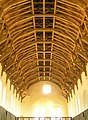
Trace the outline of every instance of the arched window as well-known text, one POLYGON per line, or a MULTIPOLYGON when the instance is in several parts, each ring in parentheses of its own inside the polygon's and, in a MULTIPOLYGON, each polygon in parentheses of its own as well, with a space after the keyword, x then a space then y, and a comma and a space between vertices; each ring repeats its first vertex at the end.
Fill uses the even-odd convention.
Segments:
POLYGON ((11 94, 10 101, 11 104, 10 105, 11 112, 12 111, 13 105, 13 96, 11 94))
POLYGON ((1 106, 2 96, 2 81, 0 79, 0 104, 1 106))
POLYGON ((6 88, 5 85, 3 89, 2 100, 2 106, 5 107, 6 99, 6 88))
POLYGON ((56 116, 54 117, 62 117, 63 116, 62 111, 62 107, 56 107, 56 111, 54 112, 56 112, 56 116))
POLYGON ((80 98, 78 94, 77 100, 78 110, 78 112, 80 112, 80 98))
POLYGON ((86 89, 85 91, 84 89, 83 94, 84 105, 84 109, 87 109, 88 101, 86 89))

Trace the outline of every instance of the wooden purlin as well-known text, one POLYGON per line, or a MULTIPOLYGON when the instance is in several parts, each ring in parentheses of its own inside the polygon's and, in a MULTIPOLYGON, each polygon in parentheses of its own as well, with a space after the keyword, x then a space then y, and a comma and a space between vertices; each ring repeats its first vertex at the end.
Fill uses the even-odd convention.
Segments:
MULTIPOLYGON (((36 52, 36 56, 37 60, 36 63, 37 61, 37 67, 38 65, 38 57, 37 48, 37 44, 36 35, 36 31, 34 32, 35 40, 36 52)), ((33 0, 31 0, 32 4, 32 10, 33 16, 35 11, 34 8, 35 10, 34 5, 34 4, 33 0)), ((34 29, 36 28, 35 17, 33 17, 33 21, 34 29)), ((39 78, 39 73, 38 75, 38 80, 39 78)), ((39 67, 37 70, 38 72, 39 67)))
POLYGON ((7 79, 9 78, 11 80, 11 84, 13 84, 17 90, 17 92, 22 96, 23 94, 23 97, 28 94, 27 92, 29 87, 34 84, 40 81, 50 81, 58 85, 59 86, 64 97, 66 98, 74 87, 74 85, 77 85, 77 81, 83 71, 85 71, 85 67, 88 61, 88 39, 87 41, 88 33, 88 25, 87 0, 79 1, 80 0, 75 1, 69 0, 50 0, 52 1, 46 0, 19 0, 13 1, 15 0, 8 0, 10 1, 2 0, 0 6, 1 9, 0 14, 0 61, 2 65, 2 73, 4 70, 7 74, 7 79), (25 85, 27 84, 28 82, 28 84, 25 89, 25 85))

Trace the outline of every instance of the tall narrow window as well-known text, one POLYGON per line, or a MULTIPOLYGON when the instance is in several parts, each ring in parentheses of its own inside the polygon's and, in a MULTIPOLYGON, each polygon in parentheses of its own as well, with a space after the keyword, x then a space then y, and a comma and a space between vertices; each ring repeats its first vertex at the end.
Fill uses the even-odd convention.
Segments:
POLYGON ((5 85, 3 89, 2 102, 2 106, 5 107, 6 97, 6 88, 5 85))
POLYGON ((2 94, 2 83, 0 79, 0 104, 1 106, 2 94))
POLYGON ((56 117, 62 117, 63 116, 62 112, 62 108, 61 107, 57 107, 56 110, 56 117))

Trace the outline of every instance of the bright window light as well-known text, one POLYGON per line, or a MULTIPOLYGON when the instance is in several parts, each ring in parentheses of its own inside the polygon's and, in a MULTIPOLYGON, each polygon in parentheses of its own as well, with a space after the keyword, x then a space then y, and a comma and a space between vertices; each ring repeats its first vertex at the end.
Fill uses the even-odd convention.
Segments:
MULTIPOLYGON (((45 115, 45 108, 41 107, 42 106, 37 106, 34 111, 34 117, 44 117, 45 115)), ((34 120, 38 120, 40 119, 36 119, 34 120)))
POLYGON ((56 113, 56 117, 62 117, 63 116, 62 113, 62 108, 58 107, 57 106, 55 113, 56 113))
POLYGON ((51 92, 51 85, 43 85, 43 94, 50 94, 51 92))
POLYGON ((2 97, 2 83, 0 79, 0 103, 1 105, 2 97))

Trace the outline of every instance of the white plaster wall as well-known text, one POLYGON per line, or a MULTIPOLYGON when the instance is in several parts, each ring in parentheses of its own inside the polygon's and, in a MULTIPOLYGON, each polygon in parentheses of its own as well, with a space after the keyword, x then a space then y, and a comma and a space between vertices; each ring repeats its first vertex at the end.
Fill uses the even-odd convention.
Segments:
POLYGON ((87 74, 87 77, 84 72, 81 74, 82 82, 81 84, 80 79, 78 81, 78 90, 76 86, 75 87, 75 94, 72 90, 72 97, 70 96, 71 97, 67 99, 69 99, 68 106, 69 116, 72 116, 73 117, 77 115, 87 109, 88 109, 88 63, 86 67, 87 72, 86 70, 87 74))
MULTIPOLYGON (((44 111, 45 112, 44 116, 47 117, 49 116, 49 118, 51 114, 50 113, 51 111, 52 115, 52 116, 56 117, 53 115, 52 107, 54 111, 58 106, 59 107, 63 108, 62 109, 63 115, 61 116, 68 116, 67 101, 62 95, 61 96, 60 89, 56 85, 50 82, 45 82, 47 83, 40 81, 42 82, 39 82, 33 85, 29 88, 29 96, 28 96, 25 98, 24 99, 21 105, 21 116, 29 117, 27 116, 29 116, 33 117, 34 115, 35 108, 43 108, 45 109, 42 111, 41 109, 41 113, 43 114, 43 111, 44 111), (48 95, 44 95, 42 92, 42 86, 45 84, 49 84, 51 85, 52 93, 48 95)), ((38 117, 40 117, 39 115, 38 117)))
POLYGON ((4 108, 8 111, 16 116, 20 116, 20 108, 21 100, 19 98, 19 93, 16 98, 16 92, 17 91, 13 92, 13 85, 12 85, 10 90, 10 81, 9 79, 6 84, 6 73, 4 71, 2 77, 1 75, 2 67, 0 63, 0 106, 4 108))

